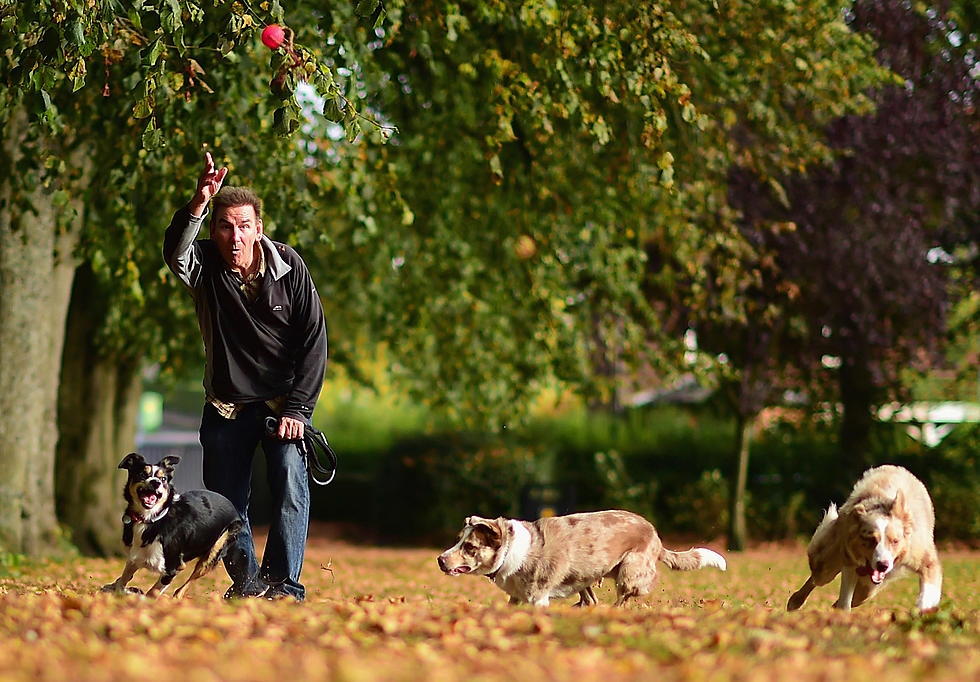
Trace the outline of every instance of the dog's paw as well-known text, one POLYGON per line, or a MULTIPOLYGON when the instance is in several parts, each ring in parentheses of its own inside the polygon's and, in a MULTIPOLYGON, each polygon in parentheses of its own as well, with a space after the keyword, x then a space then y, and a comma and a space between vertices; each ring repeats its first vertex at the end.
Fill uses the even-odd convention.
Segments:
POLYGON ((116 583, 111 583, 100 588, 100 593, 136 595, 143 595, 143 592, 140 588, 131 586, 121 587, 117 586, 116 583))

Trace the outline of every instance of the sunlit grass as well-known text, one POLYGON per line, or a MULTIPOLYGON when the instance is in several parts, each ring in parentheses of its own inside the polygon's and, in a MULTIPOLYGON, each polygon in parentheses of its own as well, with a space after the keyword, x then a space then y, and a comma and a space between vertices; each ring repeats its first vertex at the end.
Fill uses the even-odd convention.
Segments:
POLYGON ((800 612, 785 613, 785 601, 807 576, 803 544, 762 546, 728 556, 729 571, 662 572, 654 594, 623 609, 612 608, 613 588, 607 581, 598 591, 600 606, 578 610, 571 599, 559 601, 546 610, 508 605, 506 595, 482 577, 444 577, 434 561, 440 548, 386 548, 353 545, 319 533, 309 542, 304 580, 308 589, 308 603, 250 601, 229 603, 219 599, 228 581, 221 569, 196 584, 182 603, 165 598, 156 602, 98 594, 98 588, 117 576, 123 561, 83 559, 68 563, 20 562, 15 573, 0 578, 0 680, 107 680, 139 677, 196 680, 494 680, 771 679, 974 679, 980 665, 980 554, 961 551, 942 552, 946 578, 940 611, 922 617, 912 610, 918 587, 915 577, 903 577, 868 604, 846 615, 831 609, 837 585, 817 589, 800 612))

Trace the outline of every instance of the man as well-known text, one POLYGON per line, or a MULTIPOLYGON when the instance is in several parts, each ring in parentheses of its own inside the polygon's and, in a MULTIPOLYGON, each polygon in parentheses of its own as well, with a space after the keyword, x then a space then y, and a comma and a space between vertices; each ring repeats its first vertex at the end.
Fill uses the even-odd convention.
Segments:
POLYGON ((206 398, 200 431, 205 487, 229 497, 246 523, 224 562, 233 583, 225 597, 305 598, 305 588, 300 582, 309 518, 309 488, 304 460, 298 447, 322 386, 326 360, 326 331, 321 303, 305 263, 292 248, 264 237, 260 199, 248 189, 222 186, 228 168, 217 169, 209 152, 194 195, 186 206, 177 211, 165 234, 163 253, 168 266, 192 292, 206 351, 204 382, 206 398), (271 524, 260 571, 248 518, 252 460, 259 443, 265 453, 273 506, 271 524), (211 202, 210 239, 196 239, 211 202), (266 431, 266 419, 271 416, 278 418, 274 434, 266 431))

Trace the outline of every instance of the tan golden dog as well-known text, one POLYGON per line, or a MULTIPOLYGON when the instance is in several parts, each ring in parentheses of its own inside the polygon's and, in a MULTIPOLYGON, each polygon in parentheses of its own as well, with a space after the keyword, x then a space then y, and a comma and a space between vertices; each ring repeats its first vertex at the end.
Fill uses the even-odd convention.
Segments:
POLYGON ((867 470, 838 512, 832 503, 809 543, 807 551, 811 574, 801 588, 790 597, 786 610, 798 610, 814 588, 829 582, 841 573, 840 595, 834 606, 847 611, 872 597, 885 583, 904 569, 918 574, 920 587, 916 608, 926 610, 937 607, 941 594, 942 572, 934 541, 934 509, 925 485, 904 468, 887 465, 867 470))
POLYGON ((696 548, 683 552, 674 552, 664 548, 653 526, 641 516, 626 511, 612 510, 544 518, 532 522, 502 518, 490 519, 473 516, 468 517, 455 545, 437 557, 441 570, 448 575, 470 574, 487 576, 510 596, 510 602, 547 606, 551 599, 580 595, 579 606, 596 604, 597 600, 592 587, 604 577, 614 578, 617 591, 617 607, 631 598, 648 595, 656 580, 658 560, 675 570, 691 570, 710 566, 726 570, 726 561, 720 554, 706 548, 696 548))

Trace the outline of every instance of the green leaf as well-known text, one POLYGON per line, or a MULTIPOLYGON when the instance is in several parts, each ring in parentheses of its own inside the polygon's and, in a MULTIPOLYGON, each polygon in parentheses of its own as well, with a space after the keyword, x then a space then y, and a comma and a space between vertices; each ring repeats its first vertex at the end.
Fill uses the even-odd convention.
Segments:
POLYGON ((161 25, 164 31, 168 34, 172 34, 178 30, 182 25, 182 23, 179 11, 176 13, 168 9, 161 13, 161 25))
POLYGON ((280 137, 285 137, 291 135, 298 127, 299 122, 297 114, 293 107, 285 105, 275 110, 274 115, 273 132, 280 137))
POLYGON ((150 116, 153 112, 153 101, 148 97, 144 97, 136 102, 133 108, 133 116, 137 119, 142 119, 150 116))
POLYGON ((85 42, 85 38, 83 26, 79 20, 74 20, 69 25, 66 33, 69 43, 77 47, 82 46, 85 42))
POLYGON ((142 136, 142 145, 145 150, 150 151, 161 148, 165 146, 165 139, 161 130, 157 129, 155 123, 155 119, 151 118, 146 127, 142 136))
POLYGON ((39 89, 34 98, 34 111, 36 115, 41 115, 49 111, 53 105, 49 94, 45 89, 39 89))
POLYGON ((346 137, 349 142, 353 143, 361 132, 361 126, 357 119, 351 118, 345 124, 346 137))
POLYGON ((343 111, 343 98, 339 96, 327 98, 324 102, 324 106, 323 113, 324 117, 333 122, 341 122, 344 116, 343 111))
POLYGON ((143 55, 143 65, 152 66, 156 64, 165 47, 162 37, 155 40, 149 47, 144 50, 143 55))
POLYGON ((373 14, 380 4, 380 0, 358 0, 357 4, 354 11, 355 15, 362 17, 369 17, 373 14))

